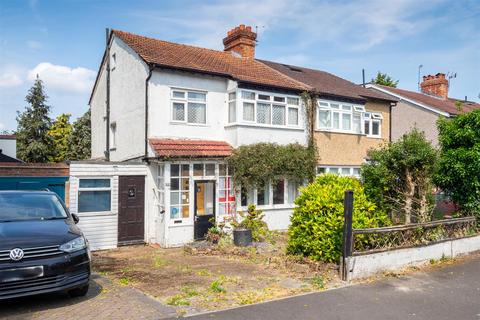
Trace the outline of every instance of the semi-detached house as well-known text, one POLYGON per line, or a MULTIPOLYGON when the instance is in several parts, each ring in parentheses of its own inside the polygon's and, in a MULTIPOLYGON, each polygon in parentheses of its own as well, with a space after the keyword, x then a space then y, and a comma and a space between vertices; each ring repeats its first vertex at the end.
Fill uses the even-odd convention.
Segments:
POLYGON ((237 146, 261 142, 307 144, 302 93, 307 92, 316 96, 318 102, 315 129, 315 137, 319 152, 318 172, 334 172, 347 175, 357 175, 359 166, 365 161, 367 149, 390 139, 390 110, 396 99, 373 90, 367 89, 325 72, 255 59, 256 34, 248 27, 242 25, 231 30, 223 40, 225 51, 220 51, 173 43, 115 30, 108 33, 108 42, 90 99, 92 130, 92 161, 71 163, 70 210, 80 216, 80 225, 94 249, 112 248, 120 244, 140 242, 157 243, 166 247, 181 245, 204 237, 212 217, 218 221, 253 202, 266 213, 265 219, 271 229, 286 229, 299 186, 286 180, 248 190, 242 195, 238 194, 232 180, 232 173, 224 161, 237 146))

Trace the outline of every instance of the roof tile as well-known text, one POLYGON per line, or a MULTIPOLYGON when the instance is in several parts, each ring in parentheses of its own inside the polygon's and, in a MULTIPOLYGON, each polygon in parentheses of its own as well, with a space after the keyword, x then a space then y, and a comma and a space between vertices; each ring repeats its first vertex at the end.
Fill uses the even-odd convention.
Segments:
POLYGON ((199 140, 173 139, 149 139, 150 144, 155 152, 157 157, 166 158, 179 158, 202 157, 227 157, 231 155, 232 151, 232 147, 227 142, 221 141, 199 140))

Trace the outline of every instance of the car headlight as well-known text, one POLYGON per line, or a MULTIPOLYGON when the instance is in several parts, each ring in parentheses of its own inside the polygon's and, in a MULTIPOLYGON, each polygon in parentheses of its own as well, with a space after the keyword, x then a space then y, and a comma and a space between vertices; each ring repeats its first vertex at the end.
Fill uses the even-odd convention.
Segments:
POLYGON ((73 252, 86 248, 87 246, 85 239, 83 236, 78 237, 66 243, 63 244, 58 248, 62 251, 70 253, 73 252))

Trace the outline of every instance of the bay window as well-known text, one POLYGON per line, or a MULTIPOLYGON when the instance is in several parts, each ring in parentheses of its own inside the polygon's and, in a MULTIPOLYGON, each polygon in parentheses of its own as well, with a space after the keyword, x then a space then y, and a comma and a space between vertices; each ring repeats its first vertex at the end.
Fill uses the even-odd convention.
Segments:
POLYGON ((206 93, 204 92, 182 90, 180 89, 172 89, 171 95, 172 103, 172 121, 176 122, 180 122, 192 124, 206 124, 206 93))

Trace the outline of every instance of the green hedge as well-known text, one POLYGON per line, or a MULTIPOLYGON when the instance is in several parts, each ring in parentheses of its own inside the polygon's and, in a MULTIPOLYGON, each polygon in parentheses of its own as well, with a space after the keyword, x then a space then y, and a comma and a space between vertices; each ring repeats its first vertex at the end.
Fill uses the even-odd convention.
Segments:
POLYGON ((327 174, 317 177, 314 182, 302 189, 301 194, 295 201, 296 207, 291 218, 291 224, 289 228, 288 253, 307 256, 314 260, 329 262, 337 262, 341 255, 343 221, 343 210, 344 190, 354 190, 353 228, 364 228, 384 226, 389 224, 389 219, 385 212, 378 209, 375 204, 367 199, 361 184, 355 177, 341 177, 337 175, 327 174))

